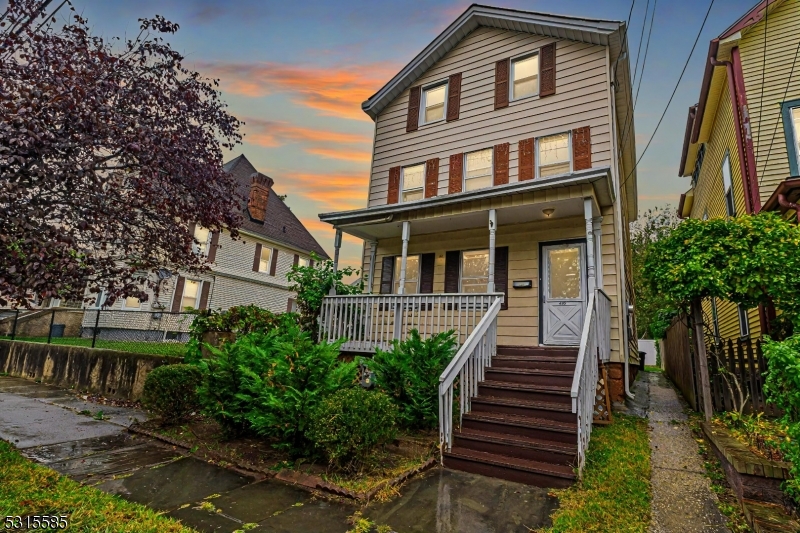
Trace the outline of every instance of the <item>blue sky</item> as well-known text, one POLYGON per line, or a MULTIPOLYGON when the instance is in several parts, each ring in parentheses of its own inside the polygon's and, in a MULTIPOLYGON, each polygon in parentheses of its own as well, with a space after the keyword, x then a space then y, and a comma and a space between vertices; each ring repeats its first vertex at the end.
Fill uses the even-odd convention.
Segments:
MULTIPOLYGON (((186 56, 186 65, 221 81, 223 93, 232 113, 246 122, 244 143, 231 156, 244 152, 258 169, 274 178, 276 192, 288 195, 287 203, 328 251, 332 251, 333 232, 317 220, 318 213, 366 206, 372 122, 360 111, 360 102, 378 89, 467 7, 469 2, 371 1, 294 1, 284 2, 245 0, 72 0, 77 10, 88 18, 96 33, 107 37, 136 34, 138 18, 160 14, 182 26, 169 42, 186 56)), ((753 6, 756 0, 717 0, 674 101, 650 148, 640 164, 638 173, 640 209, 677 203, 678 196, 688 188, 688 180, 676 176, 687 109, 697 101, 709 41, 753 6)), ((655 20, 635 117, 637 148, 641 154, 678 78, 708 6, 708 0, 662 0, 656 4, 655 20)), ((562 0, 558 2, 495 0, 490 5, 594 18, 627 20, 631 0, 562 0)), ((633 68, 648 0, 636 0, 629 33, 633 68)), ((344 239, 342 262, 354 265, 360 264, 360 240, 344 239)))

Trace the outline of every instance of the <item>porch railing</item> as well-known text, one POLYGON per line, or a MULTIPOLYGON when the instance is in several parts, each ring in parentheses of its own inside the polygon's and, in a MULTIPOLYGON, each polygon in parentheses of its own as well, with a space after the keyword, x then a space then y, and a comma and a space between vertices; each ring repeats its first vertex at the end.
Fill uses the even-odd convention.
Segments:
POLYGON ((393 339, 403 340, 412 329, 417 329, 423 339, 444 331, 455 330, 459 345, 463 345, 494 303, 503 299, 503 293, 485 293, 481 294, 420 294, 398 295, 349 295, 324 297, 320 315, 320 339, 332 342, 342 338, 346 339, 341 350, 356 352, 374 352, 376 348, 387 349, 393 339))
POLYGON ((491 361, 497 350, 497 318, 502 305, 502 297, 494 301, 453 358, 440 377, 439 396, 440 452, 448 451, 452 448, 454 419, 453 406, 456 387, 458 389, 459 407, 458 425, 460 426, 463 415, 471 410, 470 399, 478 393, 478 383, 484 379, 485 368, 491 365, 491 361))
POLYGON ((608 361, 610 357, 610 299, 602 289, 596 289, 590 297, 584 322, 575 372, 571 389, 572 407, 572 412, 577 414, 578 446, 578 471, 580 476, 585 463, 585 456, 589 443, 592 427, 596 390, 599 374, 599 361, 608 361))

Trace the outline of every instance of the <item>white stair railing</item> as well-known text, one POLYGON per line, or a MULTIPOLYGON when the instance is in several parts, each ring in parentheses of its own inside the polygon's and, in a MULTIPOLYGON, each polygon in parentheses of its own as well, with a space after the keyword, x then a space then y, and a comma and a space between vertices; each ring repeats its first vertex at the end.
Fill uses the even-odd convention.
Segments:
POLYGON ((599 360, 608 361, 610 357, 610 299, 602 289, 596 289, 590 297, 581 337, 581 341, 571 390, 572 410, 577 416, 578 474, 581 476, 585 461, 585 457, 591 435, 596 393, 596 388, 599 376, 599 360))
POLYGON ((440 377, 439 396, 440 453, 452 449, 454 420, 453 405, 457 380, 459 403, 459 413, 458 424, 460 428, 462 416, 470 411, 470 399, 478 393, 478 383, 484 379, 485 368, 491 365, 491 361, 497 350, 497 318, 503 302, 502 297, 495 300, 453 358, 440 377))

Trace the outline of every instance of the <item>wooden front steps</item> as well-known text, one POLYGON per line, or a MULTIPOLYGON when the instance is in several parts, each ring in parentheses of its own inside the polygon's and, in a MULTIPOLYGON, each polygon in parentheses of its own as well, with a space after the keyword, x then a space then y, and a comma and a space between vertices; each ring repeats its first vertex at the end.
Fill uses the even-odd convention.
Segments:
POLYGON ((577 348, 563 348, 498 346, 497 356, 492 359, 492 366, 486 369, 485 378, 478 386, 478 395, 471 399, 471 411, 463 416, 461 429, 455 431, 452 451, 443 453, 445 467, 542 487, 566 487, 575 481, 574 465, 577 460, 577 416, 572 413, 570 391, 577 358, 577 348))

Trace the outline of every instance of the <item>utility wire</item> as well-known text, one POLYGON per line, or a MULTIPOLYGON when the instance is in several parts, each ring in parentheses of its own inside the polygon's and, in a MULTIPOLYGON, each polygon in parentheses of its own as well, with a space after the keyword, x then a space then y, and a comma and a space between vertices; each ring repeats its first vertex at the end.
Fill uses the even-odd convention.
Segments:
MULTIPOLYGON (((632 125, 633 118, 632 113, 632 103, 629 98, 628 105, 626 107, 626 113, 622 123, 623 123, 623 127, 619 137, 622 138, 621 146, 624 146, 624 141, 627 137, 627 131, 632 125), (629 117, 630 115, 631 122, 629 123, 629 117)), ((630 22, 636 1, 637 0, 632 0, 626 24, 622 47, 620 53, 620 58, 623 54, 629 54, 629 47, 628 34, 630 22)), ((630 64, 630 56, 628 55, 628 64, 630 64)), ((628 96, 626 92, 626 97, 628 96)))
POLYGON ((623 181, 619 188, 625 187, 624 186, 630 178, 633 175, 652 142, 665 116, 681 82, 696 47, 714 4, 715 0, 711 0, 708 8, 696 38, 679 77, 665 108, 646 146, 642 153, 637 160, 633 168, 623 181))
POLYGON ((636 61, 633 73, 632 87, 634 83, 635 85, 638 69, 639 61, 641 57, 641 52, 642 44, 644 40, 644 35, 645 29, 647 25, 647 16, 649 9, 650 0, 647 0, 647 2, 643 20, 642 25, 642 31, 640 36, 640 40, 638 44, 637 54, 636 61))
MULTIPOLYGON (((63 0, 62 2, 51 14, 44 16, 44 20, 39 24, 33 32, 35 34, 51 19, 52 19, 65 4, 69 3, 71 4, 70 0, 63 0)), ((45 0, 44 4, 42 5, 34 16, 26 22, 25 27, 19 29, 16 35, 19 35, 35 18, 39 16, 42 12, 53 0, 45 0)), ((22 47, 24 43, 20 42, 17 47, 11 50, 4 55, 3 59, 7 59, 13 56, 22 47)))
POLYGON ((641 86, 646 64, 653 27, 654 21, 654 17, 657 6, 657 0, 654 0, 654 7, 651 16, 650 27, 648 33, 647 42, 644 55, 641 72, 639 76, 638 84, 634 101, 633 107, 634 112, 638 101, 638 97, 641 86))

